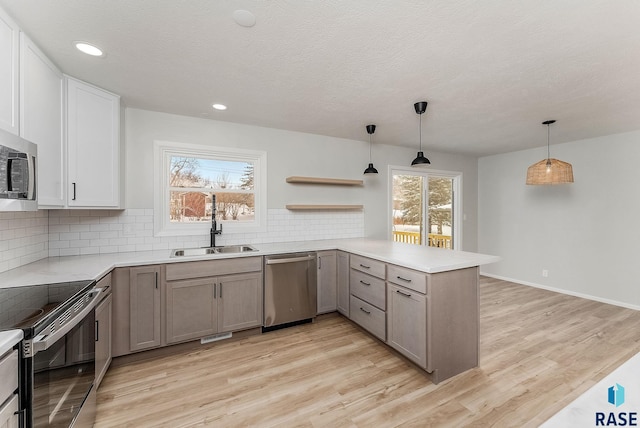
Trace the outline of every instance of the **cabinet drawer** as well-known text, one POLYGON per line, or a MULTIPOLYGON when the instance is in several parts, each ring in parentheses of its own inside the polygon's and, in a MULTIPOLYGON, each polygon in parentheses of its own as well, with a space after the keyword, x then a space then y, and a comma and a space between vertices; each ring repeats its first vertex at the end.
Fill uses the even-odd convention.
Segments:
POLYGON ((351 319, 358 324, 383 341, 386 341, 386 313, 372 305, 367 303, 352 295, 350 298, 350 309, 351 319))
POLYGON ((225 259, 175 263, 167 264, 166 269, 166 281, 174 280, 225 275, 240 273, 262 271, 262 257, 239 257, 225 259))
POLYGON ((18 350, 13 350, 0 359, 0 403, 4 402, 8 397, 12 395, 18 386, 18 350))
POLYGON ((361 271, 382 279, 385 279, 385 263, 375 260, 351 254, 350 259, 350 267, 357 270, 361 271))
POLYGON ((386 308, 385 300, 385 284, 384 280, 372 276, 353 269, 350 270, 350 290, 351 294, 383 310, 386 308))
POLYGON ((106 297, 110 295, 112 290, 112 277, 111 273, 109 273, 98 281, 97 280, 96 287, 101 289, 101 294, 100 301, 103 301, 106 297))
POLYGON ((20 419, 18 411, 19 407, 18 395, 16 394, 9 400, 3 406, 0 401, 0 426, 10 428, 19 426, 19 419, 20 419))
POLYGON ((421 293, 426 294, 427 290, 427 274, 422 272, 417 271, 393 265, 388 265, 388 272, 387 281, 397 284, 421 293))

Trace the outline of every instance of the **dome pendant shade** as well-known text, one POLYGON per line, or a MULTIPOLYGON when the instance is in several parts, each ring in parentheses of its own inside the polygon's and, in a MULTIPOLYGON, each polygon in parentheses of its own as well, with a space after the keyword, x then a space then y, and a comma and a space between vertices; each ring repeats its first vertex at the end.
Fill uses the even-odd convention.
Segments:
POLYGON ((423 165, 430 164, 430 163, 429 159, 425 157, 422 151, 418 151, 417 156, 411 163, 412 166, 419 165, 423 165))
POLYGON ((549 137, 549 128, 556 120, 549 120, 542 123, 547 126, 548 140, 547 148, 548 154, 547 159, 544 159, 530 166, 527 171, 526 185, 542 185, 572 183, 574 182, 572 164, 556 159, 550 158, 549 137))
POLYGON ((365 169, 364 174, 368 174, 371 173, 377 174, 378 172, 376 168, 374 167, 372 163, 369 163, 368 167, 365 169))
POLYGON ((371 139, 371 135, 375 132, 376 126, 377 125, 372 124, 366 126, 366 130, 369 135, 369 144, 370 154, 369 158, 370 162, 367 168, 365 169, 364 174, 377 174, 378 172, 371 161, 371 144, 372 146, 371 139))
POLYGON ((416 112, 420 117, 419 138, 420 144, 420 148, 415 159, 411 162, 411 166, 416 166, 429 165, 430 163, 429 159, 426 158, 422 150, 421 135, 421 120, 422 116, 425 112, 428 104, 429 103, 425 101, 421 101, 414 104, 414 108, 416 112))
POLYGON ((544 159, 530 166, 527 171, 526 185, 544 185, 555 184, 574 183, 572 166, 571 164, 557 159, 550 158, 548 159, 544 159))

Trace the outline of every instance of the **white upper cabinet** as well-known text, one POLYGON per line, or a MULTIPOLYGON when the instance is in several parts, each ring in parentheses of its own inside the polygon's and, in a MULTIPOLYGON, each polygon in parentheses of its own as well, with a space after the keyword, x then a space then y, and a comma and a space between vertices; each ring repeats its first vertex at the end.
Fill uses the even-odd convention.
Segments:
POLYGON ((63 75, 25 34, 21 32, 20 41, 20 134, 26 139, 38 145, 38 186, 37 191, 39 208, 63 207, 65 202, 64 161, 64 145, 62 129, 63 121, 63 75))
POLYGON ((120 100, 119 96, 75 79, 65 76, 67 91, 67 116, 66 123, 68 158, 68 170, 67 205, 71 207, 120 208, 121 203, 120 188, 120 170, 119 166, 120 154, 120 100))
POLYGON ((19 134, 19 126, 18 119, 19 85, 18 81, 19 75, 19 27, 8 17, 4 11, 0 9, 0 128, 4 129, 17 135, 19 134))

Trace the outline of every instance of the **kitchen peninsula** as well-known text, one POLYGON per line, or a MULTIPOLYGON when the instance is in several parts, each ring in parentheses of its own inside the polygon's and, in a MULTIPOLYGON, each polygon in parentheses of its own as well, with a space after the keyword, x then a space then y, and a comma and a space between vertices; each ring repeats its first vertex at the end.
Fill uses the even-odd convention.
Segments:
MULTIPOLYGON (((500 257, 370 239, 329 240, 254 244, 257 252, 200 256, 171 257, 169 250, 48 258, 0 274, 0 288, 102 278, 114 269, 148 266, 163 267, 174 263, 241 258, 310 251, 336 253, 335 274, 336 310, 388 345, 431 375, 435 384, 479 364, 478 266, 496 262, 500 257)), ((119 284, 116 275, 113 285, 114 292, 118 291, 119 284)))

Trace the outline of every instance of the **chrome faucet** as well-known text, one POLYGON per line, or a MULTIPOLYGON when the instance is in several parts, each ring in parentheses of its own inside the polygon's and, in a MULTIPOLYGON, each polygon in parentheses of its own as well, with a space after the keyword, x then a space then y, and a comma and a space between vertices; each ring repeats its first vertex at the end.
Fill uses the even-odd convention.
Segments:
POLYGON ((219 235, 222 234, 222 224, 220 224, 220 228, 219 229, 217 228, 216 217, 216 198, 215 194, 213 195, 212 196, 212 226, 210 232, 210 247, 215 247, 215 235, 219 235))

